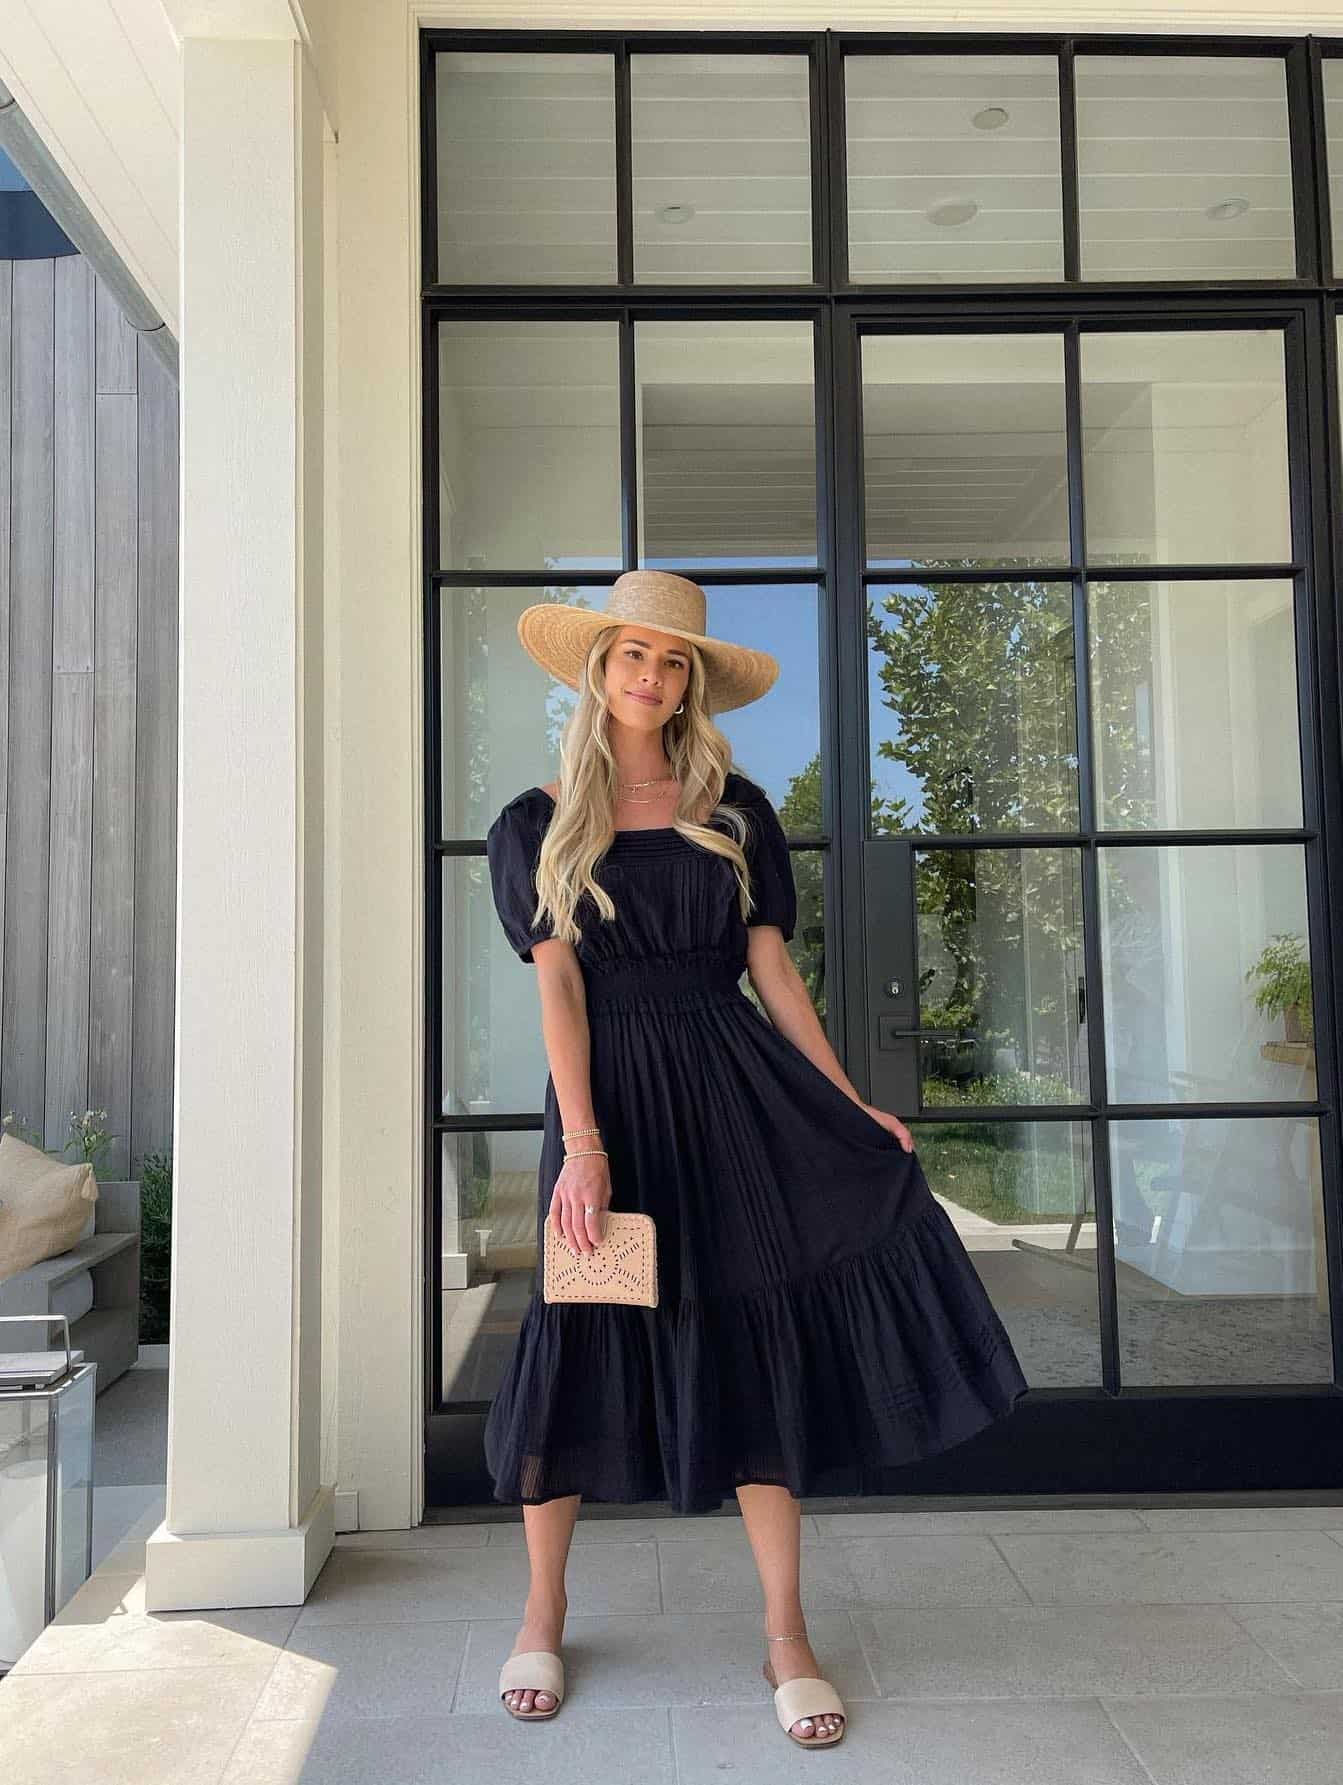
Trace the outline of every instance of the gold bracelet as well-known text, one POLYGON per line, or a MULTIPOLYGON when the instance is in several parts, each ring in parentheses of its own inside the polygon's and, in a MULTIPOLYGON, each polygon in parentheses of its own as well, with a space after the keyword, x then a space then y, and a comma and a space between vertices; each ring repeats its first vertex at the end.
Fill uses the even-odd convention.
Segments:
POLYGON ((571 1152, 567 1151, 564 1156, 566 1159, 587 1156, 590 1154, 597 1154, 606 1155, 607 1150, 603 1148, 593 1148, 589 1149, 582 1149, 571 1152))
POLYGON ((562 1131, 562 1138, 566 1140, 572 1138, 601 1133, 600 1128, 596 1126, 569 1131, 562 1131))

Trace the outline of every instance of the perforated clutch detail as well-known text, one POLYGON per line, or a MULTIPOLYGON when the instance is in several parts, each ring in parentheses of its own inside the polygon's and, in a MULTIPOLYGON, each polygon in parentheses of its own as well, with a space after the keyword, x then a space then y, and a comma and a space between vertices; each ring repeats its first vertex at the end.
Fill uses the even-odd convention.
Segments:
POLYGON ((544 1221, 543 1298, 545 1302, 597 1302, 657 1306, 656 1232, 653 1218, 644 1212, 608 1210, 605 1217, 605 1234, 601 1243, 588 1254, 572 1253, 548 1216, 544 1221))

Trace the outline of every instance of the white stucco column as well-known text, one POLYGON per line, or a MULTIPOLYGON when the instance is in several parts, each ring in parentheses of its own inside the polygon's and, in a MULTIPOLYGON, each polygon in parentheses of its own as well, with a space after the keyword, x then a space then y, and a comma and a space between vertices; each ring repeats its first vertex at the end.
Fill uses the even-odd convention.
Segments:
POLYGON ((322 111, 302 45, 281 35, 269 40, 188 37, 183 44, 181 191, 181 566, 178 933, 173 1266, 166 1519, 146 1545, 146 1607, 158 1610, 301 1603, 333 1543, 333 1484, 320 1483, 322 1033, 322 111))

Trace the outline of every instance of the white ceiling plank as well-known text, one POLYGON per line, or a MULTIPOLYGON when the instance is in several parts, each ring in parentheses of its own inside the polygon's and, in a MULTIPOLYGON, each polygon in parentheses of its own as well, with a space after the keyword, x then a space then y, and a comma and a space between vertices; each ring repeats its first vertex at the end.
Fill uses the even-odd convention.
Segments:
POLYGON ((116 0, 5 0, 0 38, 0 76, 143 292, 176 336, 178 329, 177 125, 162 103, 163 47, 153 27, 154 15, 163 16, 156 0, 116 0), (129 16, 144 33, 133 40, 126 31, 129 16), (145 61, 157 69, 151 80, 145 61))
POLYGON ((826 4, 821 0, 666 0, 640 5, 634 18, 627 0, 537 0, 524 9, 483 0, 456 0, 440 5, 408 0, 410 14, 422 23, 465 28, 681 29, 736 31, 868 30, 886 32, 1066 32, 1073 33, 1243 35, 1343 34, 1343 5, 1337 0, 1111 0, 980 0, 980 4, 906 4, 902 2, 826 4))

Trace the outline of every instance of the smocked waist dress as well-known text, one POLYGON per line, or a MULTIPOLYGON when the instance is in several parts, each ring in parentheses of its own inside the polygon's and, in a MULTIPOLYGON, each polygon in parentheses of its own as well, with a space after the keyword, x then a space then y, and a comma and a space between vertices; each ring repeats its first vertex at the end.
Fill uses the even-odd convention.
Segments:
MULTIPOLYGON (((896 1492, 888 1471, 959 1443, 1010 1411, 1027 1386, 1009 1339, 947 1214, 932 1195, 918 1161, 774 1026, 742 988, 750 925, 775 924, 789 940, 797 922, 797 896, 782 825, 762 788, 733 771, 723 797, 744 813, 755 907, 744 923, 731 864, 669 829, 618 831, 596 872, 618 909, 612 922, 580 909, 593 1104, 609 1159, 613 1209, 643 1210, 655 1219, 659 1306, 544 1303, 539 1273, 485 1424, 485 1454, 497 1501, 536 1503, 572 1493, 623 1503, 662 1501, 681 1514, 713 1510, 745 1483, 783 1484, 798 1496, 896 1492)), ((488 831, 487 850, 496 909, 510 943, 525 962, 551 929, 533 925, 535 861, 554 802, 537 786, 506 804, 488 831)), ((547 1076, 538 1181, 536 1255, 565 1152, 553 1079, 547 1076)))

